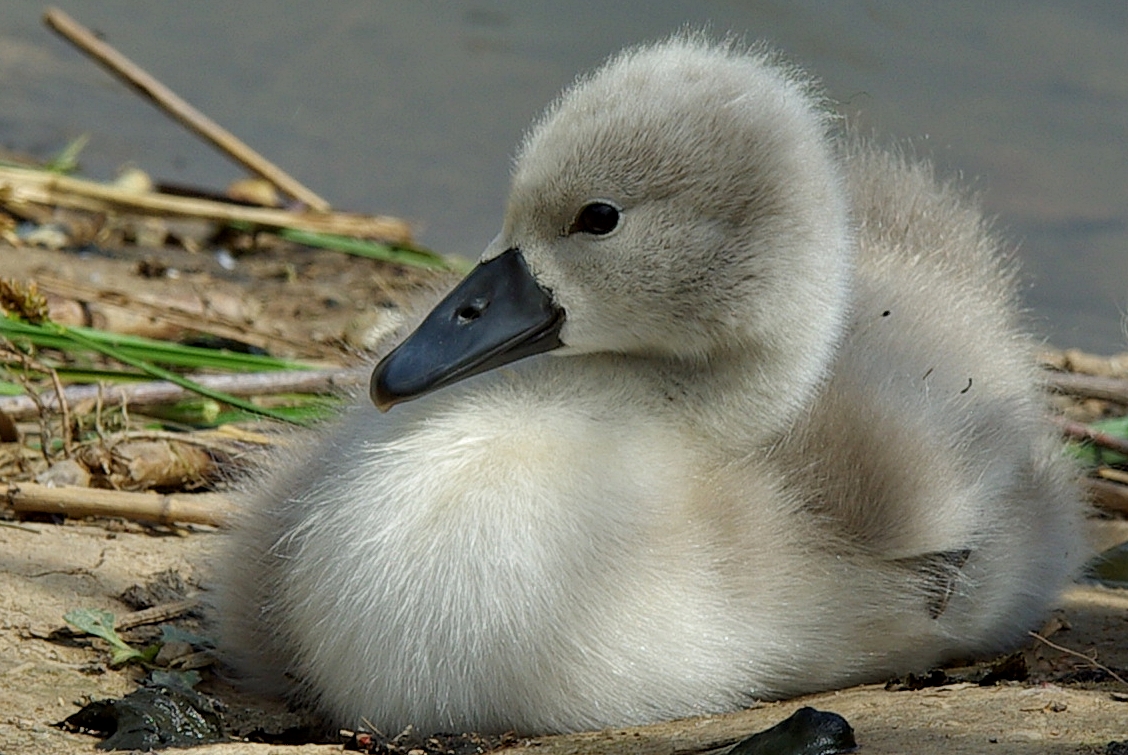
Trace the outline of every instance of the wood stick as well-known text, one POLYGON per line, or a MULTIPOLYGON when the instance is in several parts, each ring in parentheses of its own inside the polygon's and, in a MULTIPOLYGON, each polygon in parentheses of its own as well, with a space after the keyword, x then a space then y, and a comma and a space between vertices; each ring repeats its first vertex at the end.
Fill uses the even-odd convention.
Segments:
POLYGON ((161 494, 146 492, 129 492, 71 486, 49 487, 33 483, 10 483, 7 495, 9 502, 18 514, 31 512, 55 514, 76 518, 89 516, 102 517, 116 517, 162 524, 189 523, 222 526, 234 511, 234 506, 227 496, 215 493, 183 494, 161 494))
POLYGON ((413 247, 410 225, 397 218, 336 212, 294 212, 282 209, 257 207, 150 192, 134 193, 112 185, 36 170, 0 166, 0 202, 19 212, 21 205, 46 205, 94 212, 135 214, 192 218, 214 221, 226 225, 241 224, 268 229, 286 228, 355 237, 379 239, 393 245, 413 247))
POLYGON ((1097 477, 1124 485, 1128 485, 1128 472, 1111 467, 1099 467, 1096 471, 1097 477))
POLYGON ((168 603, 160 604, 149 608, 136 611, 117 617, 114 623, 115 629, 123 631, 140 626, 162 623, 186 614, 199 607, 199 601, 195 599, 186 599, 168 603))
POLYGON ((1093 658, 1077 651, 1055 643, 1038 633, 1033 631, 1028 631, 1028 635, 1054 649, 1087 662, 1090 666, 1106 673, 1121 684, 1128 686, 1128 681, 1127 681, 1110 668, 1098 662, 1093 658))
POLYGON ((1069 395, 1105 400, 1121 404, 1128 405, 1128 379, 1111 377, 1106 377, 1074 373, 1051 372, 1046 375, 1047 386, 1053 390, 1069 395))
MULTIPOLYGON (((121 632, 138 627, 166 622, 182 616, 200 608, 200 601, 194 598, 190 598, 162 604, 124 614, 115 618, 114 629, 121 632)), ((53 629, 48 632, 38 632, 31 630, 32 636, 47 639, 58 637, 74 637, 84 635, 83 631, 77 629, 68 624, 64 624, 53 629)))
POLYGON ((273 184, 286 194, 302 202, 312 209, 326 211, 330 208, 329 203, 189 104, 156 79, 58 8, 49 8, 43 18, 47 25, 88 55, 114 75, 152 101, 181 124, 213 144, 242 165, 273 184))
MULTIPOLYGON (((368 367, 357 369, 290 371, 279 371, 222 375, 188 375, 190 379, 212 389, 242 397, 292 392, 299 393, 339 392, 360 385, 367 377, 368 367)), ((166 381, 151 381, 121 384, 101 389, 103 408, 119 406, 124 403, 134 408, 172 403, 195 396, 191 391, 166 381)), ((34 400, 27 396, 0 397, 0 412, 17 421, 35 418, 39 413, 39 408, 34 400)), ((67 387, 63 391, 64 399, 72 406, 81 402, 96 401, 99 396, 99 385, 76 385, 67 387)), ((57 396, 52 392, 45 392, 39 396, 39 402, 47 409, 58 408, 57 396)))

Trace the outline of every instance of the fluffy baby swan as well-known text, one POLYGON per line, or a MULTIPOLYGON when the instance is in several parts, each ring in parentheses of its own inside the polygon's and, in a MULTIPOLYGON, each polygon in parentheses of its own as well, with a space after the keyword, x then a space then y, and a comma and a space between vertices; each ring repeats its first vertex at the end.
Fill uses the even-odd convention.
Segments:
POLYGON ((1037 622, 1082 557, 1081 506, 1044 421, 1031 344, 1017 329, 1014 284, 977 209, 934 180, 928 168, 830 132, 831 118, 805 78, 770 56, 683 37, 623 53, 564 93, 527 137, 517 160, 503 228, 476 268, 374 372, 374 403, 357 406, 312 447, 296 454, 252 494, 220 572, 220 633, 237 668, 264 689, 289 694, 318 708, 338 724, 382 730, 559 732, 732 710, 752 702, 867 681, 1013 645, 1037 622))

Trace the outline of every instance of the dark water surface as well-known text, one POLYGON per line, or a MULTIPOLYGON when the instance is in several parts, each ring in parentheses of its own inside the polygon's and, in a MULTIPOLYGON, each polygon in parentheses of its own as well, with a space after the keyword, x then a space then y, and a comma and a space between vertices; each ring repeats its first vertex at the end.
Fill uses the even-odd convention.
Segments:
MULTIPOLYGON (((511 152, 532 117, 573 77, 626 44, 658 38, 686 23, 773 41, 797 61, 819 74, 842 108, 880 136, 905 141, 981 189, 988 209, 1020 245, 1036 327, 1056 344, 1110 353, 1128 348, 1120 319, 1128 307, 1128 3, 1123 0, 1008 0, 936 3, 919 0, 848 2, 666 0, 638 3, 580 0, 416 1, 404 2, 249 0, 228 3, 71 0, 60 5, 176 91, 341 209, 398 214, 422 224, 421 242, 443 252, 475 256, 498 230, 511 152)), ((45 6, 28 0, 5 0, 0 6, 0 145, 47 157, 82 132, 92 136, 82 158, 85 173, 107 178, 130 162, 160 179, 219 188, 242 173, 51 34, 38 20, 45 6)))

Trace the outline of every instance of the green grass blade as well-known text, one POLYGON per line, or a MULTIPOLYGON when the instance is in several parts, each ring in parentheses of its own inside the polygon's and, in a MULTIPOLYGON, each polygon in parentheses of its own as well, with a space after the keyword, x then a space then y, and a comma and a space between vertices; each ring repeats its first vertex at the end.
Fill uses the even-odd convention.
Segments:
POLYGON ((63 174, 73 173, 78 167, 78 157, 89 141, 89 134, 81 134, 66 145, 62 151, 51 159, 44 167, 46 171, 63 174))
MULTIPOLYGON (((1128 457, 1116 451, 1099 445, 1090 441, 1072 441, 1066 444, 1066 448, 1073 456, 1084 464, 1091 467, 1104 466, 1121 466, 1128 462, 1128 457)), ((1090 422, 1087 426, 1095 431, 1109 435, 1122 440, 1128 441, 1128 416, 1107 418, 1090 422)))
POLYGON ((173 372, 164 369, 144 360, 133 357, 109 345, 92 340, 75 328, 49 323, 48 326, 58 329, 58 334, 68 337, 78 344, 99 352, 111 358, 136 368, 154 377, 171 382, 193 392, 254 414, 294 424, 302 424, 283 414, 258 406, 251 402, 226 393, 208 388, 173 372))
POLYGON ((428 250, 396 247, 373 241, 344 236, 291 229, 277 229, 276 234, 287 240, 306 245, 389 262, 431 269, 448 270, 465 273, 472 267, 472 263, 453 257, 444 257, 428 250))
MULTIPOLYGON (((235 371, 296 370, 314 369, 311 365, 267 356, 182 345, 177 343, 115 333, 77 326, 58 326, 66 328, 66 332, 82 336, 82 344, 90 344, 86 348, 101 353, 101 346, 113 348, 118 353, 134 359, 171 366, 201 369, 208 368, 235 371)), ((33 324, 9 316, 0 318, 0 334, 17 343, 24 340, 40 348, 71 349, 76 345, 76 340, 46 324, 33 324)))

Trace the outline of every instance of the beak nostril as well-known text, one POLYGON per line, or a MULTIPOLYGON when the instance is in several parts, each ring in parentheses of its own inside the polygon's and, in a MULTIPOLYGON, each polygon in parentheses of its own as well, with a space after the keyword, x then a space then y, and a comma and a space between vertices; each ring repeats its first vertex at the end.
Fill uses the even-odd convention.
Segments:
POLYGON ((475 299, 468 304, 460 308, 456 313, 456 317, 459 324, 467 324, 476 320, 482 316, 489 304, 488 299, 475 299))

